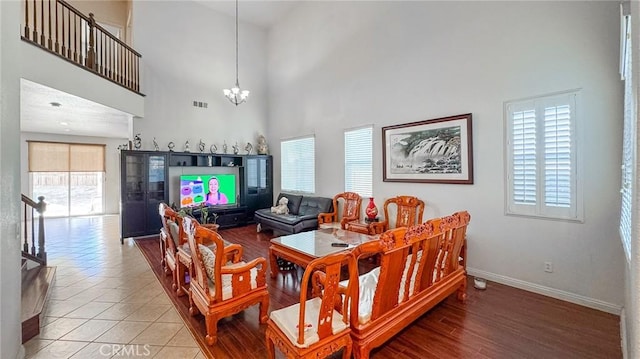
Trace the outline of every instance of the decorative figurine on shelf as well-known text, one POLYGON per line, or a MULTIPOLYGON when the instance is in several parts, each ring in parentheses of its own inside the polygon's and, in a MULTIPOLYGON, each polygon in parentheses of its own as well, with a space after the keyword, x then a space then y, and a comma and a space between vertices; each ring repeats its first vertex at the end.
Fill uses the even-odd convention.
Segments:
POLYGON ((134 136, 134 147, 136 150, 140 150, 141 146, 141 140, 140 133, 139 133, 134 136))
POLYGON ((175 146, 174 141, 173 143, 172 141, 168 143, 168 146, 169 152, 173 152, 173 150, 175 146))
POLYGON ((185 143, 184 148, 184 152, 190 152, 189 141, 188 139, 185 143))
POLYGON ((117 149, 118 151, 127 150, 129 149, 128 143, 124 143, 126 144, 122 144, 117 147, 117 149))
POLYGON ((376 221, 375 220, 378 213, 378 210, 374 202, 374 198, 370 196, 370 199, 365 211, 366 214, 368 218, 366 219, 370 222, 376 221))
POLYGON ((223 153, 226 154, 227 154, 228 148, 227 143, 226 145, 226 141, 223 142, 222 150, 223 148, 223 153))
POLYGON ((232 146, 233 150, 233 153, 237 155, 239 152, 239 148, 237 143, 236 141, 235 145, 232 146))
POLYGON ((203 153, 205 149, 205 144, 202 140, 201 138, 198 145, 200 153, 203 153))
POLYGON ((157 142, 155 136, 153 139, 153 143, 155 151, 159 151, 159 146, 157 142))
POLYGON ((266 142, 266 138, 262 135, 261 134, 258 138, 258 143, 256 147, 257 153, 261 155, 265 155, 268 154, 268 146, 266 142))
POLYGON ((218 147, 214 144, 213 143, 210 147, 210 153, 212 154, 216 154, 217 148, 218 147))
POLYGON ((246 153, 247 151, 246 155, 250 155, 252 151, 253 147, 253 145, 251 143, 247 142, 247 143, 244 149, 245 149, 246 153))

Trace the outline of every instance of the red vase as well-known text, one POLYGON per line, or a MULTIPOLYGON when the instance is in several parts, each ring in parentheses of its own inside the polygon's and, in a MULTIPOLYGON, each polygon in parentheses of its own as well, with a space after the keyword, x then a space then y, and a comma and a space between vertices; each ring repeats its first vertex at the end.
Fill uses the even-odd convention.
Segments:
POLYGON ((369 220, 374 220, 376 217, 378 213, 378 210, 374 202, 374 198, 372 197, 370 197, 369 202, 366 208, 365 212, 369 220))

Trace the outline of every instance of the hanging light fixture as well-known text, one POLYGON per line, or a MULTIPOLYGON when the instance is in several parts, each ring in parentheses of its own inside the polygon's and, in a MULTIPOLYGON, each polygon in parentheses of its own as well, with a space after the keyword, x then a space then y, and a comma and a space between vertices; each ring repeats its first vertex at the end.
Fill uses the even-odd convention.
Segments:
POLYGON ((237 105, 242 103, 246 101, 249 95, 250 91, 246 90, 241 90, 240 87, 238 77, 238 0, 236 0, 236 62, 236 81, 235 86, 230 89, 224 89, 223 92, 226 97, 233 103, 237 106, 237 105))

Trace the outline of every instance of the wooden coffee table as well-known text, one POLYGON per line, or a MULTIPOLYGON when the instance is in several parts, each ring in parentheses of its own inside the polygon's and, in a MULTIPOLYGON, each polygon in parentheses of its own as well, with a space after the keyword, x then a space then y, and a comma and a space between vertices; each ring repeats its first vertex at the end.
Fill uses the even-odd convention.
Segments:
POLYGON ((380 235, 369 235, 341 229, 337 228, 325 228, 317 230, 279 237, 272 239, 269 249, 269 256, 272 278, 276 276, 279 270, 277 263, 277 258, 281 258, 301 266, 306 267, 312 260, 337 252, 353 248, 364 242, 378 239, 380 235), (335 247, 331 245, 333 243, 346 243, 348 247, 335 247))

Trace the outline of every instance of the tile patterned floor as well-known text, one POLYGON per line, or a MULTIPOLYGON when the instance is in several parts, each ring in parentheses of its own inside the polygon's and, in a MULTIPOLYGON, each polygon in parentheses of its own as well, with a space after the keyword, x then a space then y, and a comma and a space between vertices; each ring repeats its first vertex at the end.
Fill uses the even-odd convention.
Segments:
POLYGON ((128 240, 121 246, 119 238, 119 217, 115 215, 52 219, 46 219, 46 248, 49 266, 57 266, 55 281, 45 311, 40 334, 25 344, 26 358, 71 358, 75 359, 112 358, 175 358, 196 359, 205 358, 152 272, 148 264, 132 240, 128 240))

